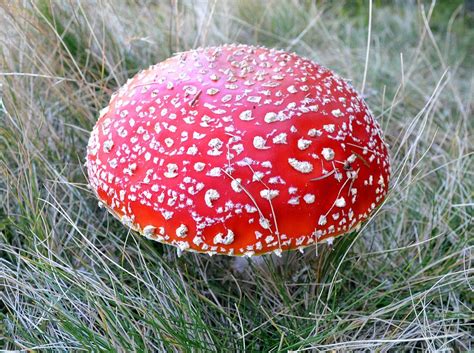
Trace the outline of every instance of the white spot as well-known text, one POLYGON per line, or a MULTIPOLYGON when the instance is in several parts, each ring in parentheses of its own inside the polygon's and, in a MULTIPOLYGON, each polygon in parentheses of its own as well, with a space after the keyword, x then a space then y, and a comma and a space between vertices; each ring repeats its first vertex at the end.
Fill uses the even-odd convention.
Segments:
POLYGON ((252 112, 251 110, 248 110, 244 111, 239 114, 239 118, 244 121, 250 121, 254 119, 252 116, 252 112))
POLYGON ((213 177, 217 177, 221 176, 221 168, 219 167, 215 167, 211 169, 206 175, 213 177))
POLYGON ((294 85, 292 85, 288 87, 287 90, 289 93, 296 93, 297 91, 297 90, 294 85))
POLYGON ((232 149, 235 150, 238 155, 244 150, 244 148, 242 144, 237 144, 233 146, 232 145, 232 149))
POLYGON ((322 132, 321 131, 314 128, 313 128, 308 131, 308 136, 313 137, 321 136, 322 134, 322 132))
POLYGON ((128 133, 126 129, 122 126, 120 126, 117 130, 118 133, 120 137, 124 138, 126 137, 128 133))
POLYGON ((270 221, 264 217, 260 217, 259 222, 260 226, 265 229, 270 229, 270 221))
POLYGON ((117 159, 114 158, 114 159, 109 160, 109 165, 112 167, 110 168, 114 168, 115 169, 118 165, 117 159))
POLYGON ((305 174, 312 172, 313 168, 313 165, 310 163, 306 161, 297 161, 299 160, 293 158, 289 158, 288 161, 289 163, 295 170, 305 174))
POLYGON ((253 140, 253 144, 256 149, 263 150, 271 148, 267 146, 265 146, 266 141, 260 136, 255 136, 253 140))
POLYGON ((126 215, 123 215, 121 218, 121 222, 125 225, 129 227, 133 227, 133 222, 132 218, 126 215))
POLYGON ((192 145, 194 146, 189 147, 187 151, 188 156, 189 155, 193 155, 193 156, 197 154, 198 153, 198 149, 196 145, 192 145))
POLYGON ((114 144, 115 143, 111 140, 108 140, 103 143, 103 151, 107 153, 111 150, 114 144))
POLYGON ((215 88, 210 88, 208 89, 207 89, 206 93, 211 96, 212 96, 218 93, 219 91, 219 89, 215 88))
POLYGON ((315 195, 311 194, 305 194, 303 198, 304 200, 307 204, 311 204, 314 203, 315 199, 315 195))
POLYGON ((149 237, 153 236, 156 228, 154 226, 148 225, 143 228, 143 232, 144 236, 149 237))
POLYGON ((173 163, 169 163, 168 165, 167 163, 167 169, 168 169, 164 174, 165 177, 168 178, 173 178, 177 176, 178 175, 177 170, 178 170, 178 166, 177 165, 173 163))
POLYGON ((354 216, 354 213, 352 209, 350 209, 348 213, 349 220, 352 220, 354 216))
POLYGON ((202 238, 203 237, 197 236, 196 235, 193 239, 193 243, 198 246, 204 242, 202 238))
POLYGON ((205 134, 201 134, 195 131, 193 133, 193 138, 198 140, 203 138, 207 135, 205 134))
POLYGON ((258 211, 259 210, 255 207, 247 204, 244 206, 247 213, 254 213, 258 211))
POLYGON ((327 160, 329 161, 334 159, 335 154, 333 149, 329 148, 323 148, 322 153, 323 157, 327 160))
POLYGON ((203 170, 205 167, 205 163, 200 162, 196 162, 194 165, 194 169, 199 172, 203 170))
POLYGON ((327 222, 327 220, 325 215, 321 215, 318 221, 318 225, 324 226, 327 222))
POLYGON ((239 87, 238 85, 234 84, 226 84, 225 87, 226 88, 231 90, 238 89, 239 87))
POLYGON ((274 177, 270 177, 269 179, 269 183, 272 184, 286 184, 286 183, 283 178, 280 177, 280 176, 276 176, 274 177))
POLYGON ((176 233, 177 237, 181 238, 185 238, 186 237, 188 232, 188 228, 183 224, 182 224, 176 229, 176 233))
POLYGON ((295 196, 297 197, 292 197, 288 202, 288 204, 294 205, 298 205, 299 203, 299 196, 295 196))
POLYGON ((281 133, 279 134, 273 138, 273 143, 276 144, 287 144, 287 134, 285 133, 281 133))
POLYGON ((178 257, 181 256, 182 252, 187 249, 189 248, 189 243, 186 241, 177 241, 176 244, 177 248, 178 247, 177 251, 178 249, 177 255, 178 253, 178 257))
POLYGON ((154 127, 155 132, 158 134, 162 131, 161 127, 159 122, 157 122, 154 127))
POLYGON ((224 104, 225 103, 231 100, 232 99, 232 95, 231 94, 227 94, 223 96, 221 100, 224 104))
POLYGON ((379 177, 378 184, 383 187, 385 186, 384 177, 383 179, 382 173, 379 177))
POLYGON ((335 125, 333 124, 325 124, 327 125, 323 125, 323 129, 329 133, 333 133, 335 130, 335 125))
MULTIPOLYGON (((302 236, 296 239, 296 245, 299 246, 303 243, 306 238, 306 236, 302 236)), ((300 251, 303 251, 302 247, 301 249, 300 247, 300 251)))
POLYGON ((261 99, 261 97, 259 96, 250 96, 247 98, 247 102, 248 101, 252 103, 259 103, 261 99))
POLYGON ((133 173, 137 168, 137 164, 135 163, 133 163, 128 166, 128 167, 123 170, 124 173, 130 175, 130 176, 134 174, 133 173))
POLYGON ((331 112, 333 116, 338 117, 344 116, 343 115, 343 114, 340 109, 334 109, 336 110, 332 110, 332 112, 331 112))
POLYGON ((236 178, 231 181, 231 185, 232 189, 236 192, 241 192, 242 190, 241 184, 241 180, 240 178, 236 178))
POLYGON ((207 190, 204 197, 206 205, 211 208, 213 207, 213 201, 219 199, 220 195, 215 189, 211 189, 207 190))
POLYGON ((279 191, 278 190, 274 190, 264 189, 265 190, 261 190, 260 193, 261 197, 265 199, 270 200, 274 198, 279 195, 279 191))
POLYGON ((208 146, 212 148, 212 149, 207 152, 208 155, 214 156, 218 156, 223 153, 219 149, 223 146, 223 142, 218 138, 214 138, 209 141, 208 146))
POLYGON ((269 235, 265 237, 265 241, 268 245, 269 244, 274 241, 274 237, 271 235, 269 235))
POLYGON ((232 230, 228 229, 227 232, 227 234, 224 238, 222 233, 218 233, 214 238, 213 241, 215 245, 220 244, 229 245, 233 243, 234 239, 234 234, 232 230))
POLYGON ((342 208, 346 206, 346 202, 344 198, 345 197, 341 197, 337 199, 336 198, 335 204, 337 207, 341 207, 342 208))
POLYGON ((304 150, 308 148, 311 144, 312 142, 311 140, 307 140, 303 138, 300 138, 297 143, 297 145, 300 150, 304 150))
POLYGON ((261 181, 264 176, 264 173, 260 172, 261 171, 256 171, 253 175, 252 177, 252 181, 261 181))
POLYGON ((265 114, 264 120, 265 122, 270 123, 274 122, 278 120, 278 115, 274 112, 269 112, 265 114))
POLYGON ((223 152, 223 151, 216 149, 212 149, 207 151, 207 154, 211 156, 218 156, 222 154, 223 152))
POLYGON ((373 185, 373 175, 370 175, 368 179, 368 185, 373 185))
POLYGON ((219 149, 223 146, 223 142, 218 138, 214 138, 209 141, 208 146, 214 149, 219 149))

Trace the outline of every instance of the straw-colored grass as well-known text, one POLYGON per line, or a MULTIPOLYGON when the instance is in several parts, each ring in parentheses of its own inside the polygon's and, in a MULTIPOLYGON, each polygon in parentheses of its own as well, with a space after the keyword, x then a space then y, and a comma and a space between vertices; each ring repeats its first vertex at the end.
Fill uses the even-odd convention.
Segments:
POLYGON ((418 5, 415 1, 396 1, 388 5, 358 1, 349 3, 285 0, 157 1, 38 1, 0 2, 0 298, 0 348, 12 350, 159 351, 258 351, 267 352, 309 350, 366 350, 461 351, 472 350, 473 288, 473 115, 473 21, 462 2, 418 5), (137 71, 187 48, 229 42, 242 42, 292 50, 335 70, 363 91, 389 142, 393 171, 390 195, 374 217, 357 232, 337 240, 332 250, 319 246, 319 258, 312 247, 304 254, 292 252, 279 261, 271 257, 245 263, 227 257, 186 254, 178 258, 175 249, 132 234, 99 206, 87 186, 83 164, 88 134, 111 93, 137 71))

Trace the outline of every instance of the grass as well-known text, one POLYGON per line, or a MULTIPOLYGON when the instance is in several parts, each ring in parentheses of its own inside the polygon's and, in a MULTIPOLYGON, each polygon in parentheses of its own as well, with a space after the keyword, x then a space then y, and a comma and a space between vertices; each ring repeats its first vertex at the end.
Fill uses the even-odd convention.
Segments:
POLYGON ((463 8, 463 3, 374 2, 369 16, 369 2, 359 1, 348 4, 305 1, 208 1, 134 2, 88 1, 2 3, 0 10, 0 248, 0 347, 7 350, 84 351, 340 351, 357 350, 472 351, 473 283, 473 90, 472 59, 474 35, 472 15, 463 8), (137 71, 178 51, 223 42, 238 42, 290 49, 330 67, 362 89, 390 144, 393 172, 390 195, 374 217, 357 232, 337 240, 332 250, 320 245, 303 253, 293 252, 280 259, 268 257, 246 263, 231 258, 187 253, 179 258, 173 248, 138 237, 100 209, 87 187, 83 165, 88 134, 111 93, 137 71))

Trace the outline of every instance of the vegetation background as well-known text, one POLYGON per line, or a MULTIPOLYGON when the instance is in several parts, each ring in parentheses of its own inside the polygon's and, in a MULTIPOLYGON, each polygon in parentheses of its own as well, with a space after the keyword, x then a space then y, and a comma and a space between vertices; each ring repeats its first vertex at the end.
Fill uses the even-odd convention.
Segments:
POLYGON ((369 350, 456 351, 473 350, 473 311, 473 89, 474 21, 470 1, 353 1, 347 2, 280 0, 75 1, 0 1, 0 347, 7 350, 88 351, 250 351, 277 352, 314 350, 327 351, 369 350), (99 207, 87 186, 83 164, 89 132, 113 91, 140 70, 177 52, 199 46, 239 41, 291 50, 335 70, 362 91, 384 131, 392 153, 393 173, 390 196, 376 214, 360 231, 339 239, 331 250, 322 245, 302 253, 292 251, 280 260, 267 256, 256 262, 187 253, 178 258, 174 248, 150 241, 130 232, 99 207))

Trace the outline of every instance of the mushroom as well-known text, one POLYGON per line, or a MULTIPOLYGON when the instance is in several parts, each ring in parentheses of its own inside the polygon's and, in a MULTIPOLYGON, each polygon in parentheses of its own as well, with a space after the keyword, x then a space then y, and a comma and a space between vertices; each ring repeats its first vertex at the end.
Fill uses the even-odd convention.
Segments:
POLYGON ((91 188, 109 211, 126 225, 151 239, 176 246, 180 251, 187 250, 211 254, 250 255, 300 248, 347 233, 364 221, 383 200, 387 192, 390 172, 389 158, 380 128, 363 100, 349 83, 322 66, 295 54, 273 49, 243 45, 225 45, 217 47, 202 48, 178 54, 139 73, 114 93, 108 106, 102 110, 89 139, 86 164, 91 188))

